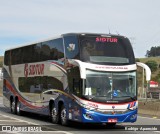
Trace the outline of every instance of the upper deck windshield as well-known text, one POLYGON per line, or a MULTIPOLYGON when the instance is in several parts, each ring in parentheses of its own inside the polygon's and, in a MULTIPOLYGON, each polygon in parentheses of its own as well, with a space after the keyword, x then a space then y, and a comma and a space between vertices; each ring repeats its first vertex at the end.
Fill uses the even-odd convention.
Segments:
POLYGON ((83 92, 83 96, 87 99, 97 102, 104 102, 113 103, 118 102, 116 103, 123 102, 132 101, 137 99, 136 82, 136 72, 127 72, 123 73, 111 72, 99 72, 95 71, 87 70, 86 74, 86 78, 85 85, 83 92))
POLYGON ((135 64, 135 60, 134 55, 131 44, 127 38, 119 36, 97 36, 86 36, 81 35, 79 39, 80 41, 80 48, 81 60, 85 62, 89 62, 99 64, 122 65, 124 65, 135 64))

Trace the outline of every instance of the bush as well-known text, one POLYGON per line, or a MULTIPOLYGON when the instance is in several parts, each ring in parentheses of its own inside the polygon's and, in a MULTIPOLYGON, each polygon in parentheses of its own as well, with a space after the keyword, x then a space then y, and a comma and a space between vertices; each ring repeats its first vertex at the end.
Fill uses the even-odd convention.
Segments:
POLYGON ((152 60, 148 61, 144 64, 147 64, 150 68, 152 72, 155 72, 157 69, 158 65, 156 61, 152 60))

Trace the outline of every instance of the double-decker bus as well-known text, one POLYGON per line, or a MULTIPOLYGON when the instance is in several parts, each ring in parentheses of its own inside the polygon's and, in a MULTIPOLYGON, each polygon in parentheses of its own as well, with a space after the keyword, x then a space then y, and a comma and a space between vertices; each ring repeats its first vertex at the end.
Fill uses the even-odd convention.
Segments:
POLYGON ((114 125, 118 122, 135 122, 137 118, 137 110, 138 106, 137 97, 137 87, 136 72, 137 66, 131 44, 128 38, 121 35, 84 33, 69 33, 67 34, 63 34, 55 38, 33 43, 5 51, 3 71, 4 75, 3 85, 3 102, 5 106, 10 108, 12 113, 20 115, 24 111, 50 116, 53 123, 60 123, 63 125, 67 125, 70 120, 85 123, 110 123, 110 125, 114 125))

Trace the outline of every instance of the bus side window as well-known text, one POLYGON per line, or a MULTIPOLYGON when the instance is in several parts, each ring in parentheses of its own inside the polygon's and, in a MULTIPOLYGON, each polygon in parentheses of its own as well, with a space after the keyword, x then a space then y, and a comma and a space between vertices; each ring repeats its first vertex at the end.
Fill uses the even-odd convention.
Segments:
POLYGON ((10 51, 6 51, 5 54, 4 63, 5 65, 9 65, 10 61, 10 51))
POLYGON ((72 93, 73 93, 78 96, 82 96, 81 95, 82 90, 81 92, 82 89, 82 81, 80 77, 80 74, 79 67, 71 67, 71 68, 67 70, 67 74, 68 82, 69 92, 72 93))
POLYGON ((73 93, 78 96, 80 96, 81 90, 81 84, 82 86, 81 81, 80 79, 73 79, 73 93))

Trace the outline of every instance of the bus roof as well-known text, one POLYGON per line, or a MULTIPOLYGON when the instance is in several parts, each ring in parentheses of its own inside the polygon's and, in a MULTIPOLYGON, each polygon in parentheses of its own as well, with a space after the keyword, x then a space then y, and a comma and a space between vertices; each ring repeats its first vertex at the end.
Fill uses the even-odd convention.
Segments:
POLYGON ((39 43, 46 41, 48 41, 53 39, 60 38, 64 36, 71 35, 89 35, 87 36, 91 35, 89 36, 94 35, 98 35, 96 36, 100 35, 105 37, 105 36, 109 37, 110 36, 114 36, 127 38, 127 37, 117 34, 111 34, 97 33, 67 33, 63 34, 56 36, 48 38, 45 39, 32 42, 29 42, 19 46, 8 49, 4 50, 7 51, 19 48, 23 47, 28 46, 39 43))
POLYGON ((74 35, 72 34, 77 35, 96 35, 99 36, 97 35, 106 36, 114 36, 127 38, 128 37, 117 34, 112 34, 98 33, 65 33, 67 34, 62 34, 62 36, 70 35, 74 35))
POLYGON ((30 42, 17 46, 9 49, 4 50, 7 51, 19 48, 32 45, 35 44, 42 42, 48 41, 54 39, 62 37, 63 36, 60 35, 56 36, 48 38, 41 40, 30 42))

